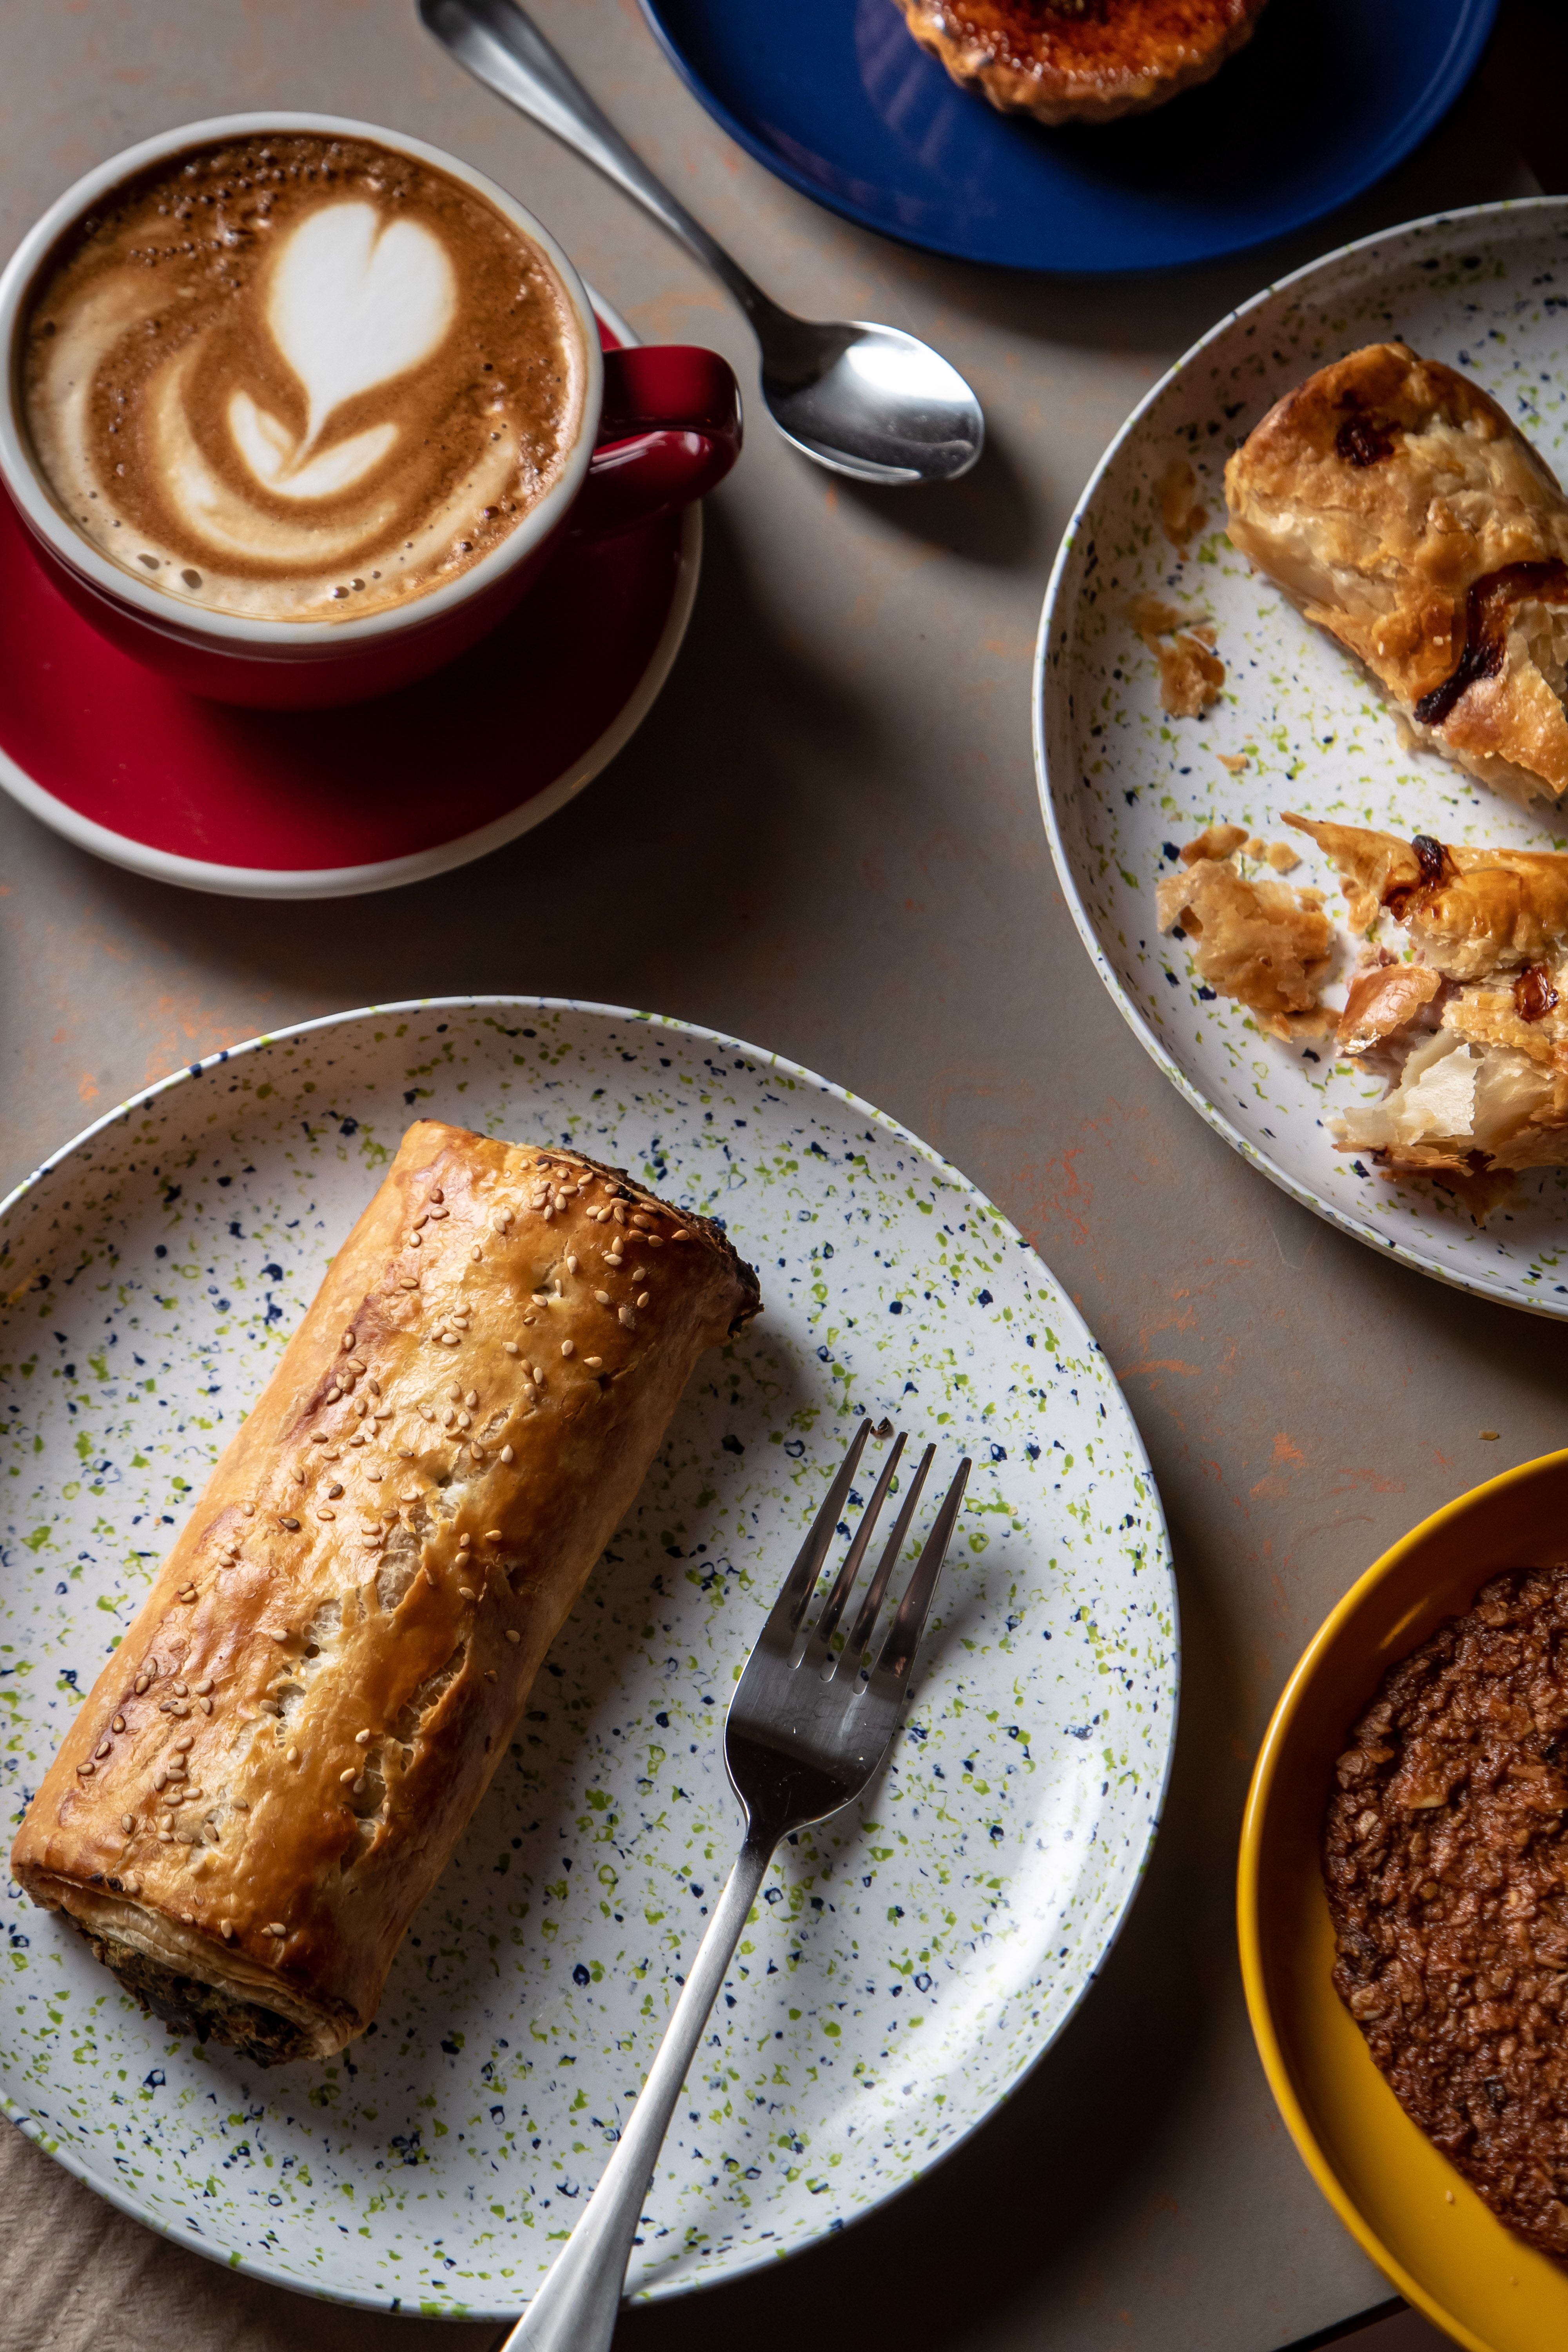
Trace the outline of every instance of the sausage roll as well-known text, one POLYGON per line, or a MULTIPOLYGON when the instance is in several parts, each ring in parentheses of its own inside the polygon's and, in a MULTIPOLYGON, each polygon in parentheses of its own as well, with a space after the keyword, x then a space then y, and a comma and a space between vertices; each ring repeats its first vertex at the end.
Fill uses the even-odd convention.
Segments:
POLYGON ((1519 1170, 1568 1164, 1568 856, 1446 845, 1424 835, 1408 843, 1381 831, 1286 817, 1331 857, 1346 887, 1353 923, 1364 929, 1385 912, 1404 929, 1415 953, 1412 962, 1376 949, 1352 981, 1335 1039, 1341 1049, 1388 1081, 1384 1099, 1347 1111, 1335 1125, 1338 1149, 1372 1153, 1387 1171, 1436 1175, 1482 1207, 1519 1170))
POLYGON ((1238 550, 1373 672, 1416 737, 1510 798, 1558 800, 1568 788, 1568 502, 1550 469, 1497 403, 1457 371, 1390 341, 1367 347, 1315 373, 1270 411, 1227 462, 1228 534, 1238 550))
POLYGON ((913 37, 942 61, 954 80, 978 90, 1000 110, 1027 112, 1047 124, 1102 121, 1159 107, 1177 93, 1208 79, 1250 37, 1265 0, 898 0, 913 37))
POLYGON ((255 1407, 231 1442, 128 1633, 94 1686, 19 1827, 12 1867, 37 1903, 66 1911, 127 1988, 172 2025, 228 2042, 259 2063, 332 2054, 368 2025, 410 1917, 431 1890, 506 1749, 538 1667, 607 1539, 633 1500, 698 1358, 759 1311, 758 1282, 714 1223, 666 1206, 621 1174, 565 1150, 518 1147, 424 1120, 412 1127, 255 1407))

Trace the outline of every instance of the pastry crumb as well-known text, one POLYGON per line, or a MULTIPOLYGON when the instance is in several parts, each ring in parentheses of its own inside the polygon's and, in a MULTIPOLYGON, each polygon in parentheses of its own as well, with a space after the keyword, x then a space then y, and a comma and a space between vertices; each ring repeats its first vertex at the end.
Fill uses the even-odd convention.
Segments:
POLYGON ((1183 864, 1190 866, 1204 859, 1224 859, 1244 844, 1247 838, 1247 828, 1238 825, 1222 823, 1209 825, 1201 835, 1182 846, 1179 854, 1183 864))
POLYGON ((1425 965, 1402 963, 1383 956, 1364 965, 1352 977, 1336 1031, 1336 1044, 1347 1054, 1357 1058, 1404 1030, 1440 992, 1440 975, 1425 965))
POLYGON ((1182 612, 1161 598, 1145 594, 1133 599, 1128 610, 1131 623, 1161 667, 1161 706, 1168 716, 1200 717, 1221 696, 1226 675, 1224 663, 1215 651, 1215 633, 1211 623, 1182 612))
POLYGON ((1250 763, 1247 755, 1244 753, 1231 754, 1218 753, 1217 757, 1221 765, 1233 774, 1239 774, 1247 769, 1250 763))
POLYGON ((1186 559, 1192 539, 1205 528, 1209 516, 1200 499, 1194 469, 1187 460, 1179 457, 1169 463, 1155 487, 1164 535, 1182 558, 1186 559))
POLYGON ((1247 856, 1255 860, 1261 860, 1265 854, 1266 844, 1258 836, 1250 836, 1244 845, 1244 853, 1247 856))
POLYGON ((1300 863, 1300 855, 1291 845, 1282 841, 1277 841, 1268 845, 1263 854, 1265 861, 1275 871, 1283 874, 1290 871, 1300 863))
POLYGON ((1226 674, 1223 661, 1191 635, 1179 635, 1169 647, 1163 645, 1156 650, 1162 672, 1162 706, 1168 716, 1198 718, 1220 697, 1226 674))
POLYGON ((1189 625, 1191 617, 1173 605, 1155 595, 1145 593, 1133 598, 1128 608, 1128 617, 1133 629, 1146 643, 1189 625))

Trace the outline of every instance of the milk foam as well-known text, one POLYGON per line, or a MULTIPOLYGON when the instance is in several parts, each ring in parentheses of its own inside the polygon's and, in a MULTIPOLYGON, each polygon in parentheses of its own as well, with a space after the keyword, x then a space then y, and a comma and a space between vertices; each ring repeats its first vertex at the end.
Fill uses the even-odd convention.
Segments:
POLYGON ((456 277, 447 253, 430 230, 411 220, 388 221, 368 203, 351 201, 324 206, 306 215, 287 236, 271 268, 265 311, 275 342, 306 391, 309 405, 300 457, 307 454, 341 403, 405 373, 435 352, 451 326, 457 300, 456 277))
POLYGON ((129 188, 81 233, 34 301, 25 383, 29 427, 44 474, 78 528, 122 568, 183 599, 253 618, 342 620, 429 592, 499 545, 553 478, 576 432, 583 394, 583 359, 563 291, 544 257, 501 216, 447 177, 370 143, 301 137, 248 142, 174 161, 129 188))
POLYGON ((258 480, 275 494, 298 500, 331 496, 356 483, 378 463, 396 440, 398 429, 395 424, 374 425, 310 457, 308 441, 297 441, 283 423, 258 405, 247 392, 238 391, 231 398, 227 412, 229 426, 239 451, 258 480))

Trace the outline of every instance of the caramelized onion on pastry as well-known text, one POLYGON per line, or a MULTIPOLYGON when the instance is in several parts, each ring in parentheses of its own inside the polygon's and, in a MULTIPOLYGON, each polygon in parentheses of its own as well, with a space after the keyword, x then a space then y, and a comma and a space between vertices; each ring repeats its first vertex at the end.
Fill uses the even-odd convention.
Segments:
POLYGON ((1227 462, 1229 537, 1239 551, 1367 668, 1389 694, 1416 738, 1513 800, 1556 799, 1568 791, 1568 503, 1545 462, 1495 400, 1457 371, 1392 341, 1366 347, 1316 373, 1272 408, 1227 462))
POLYGON ((1358 895, 1385 908, 1405 929, 1426 961, 1447 979, 1468 982, 1557 960, 1568 951, 1568 855, 1444 845, 1426 835, 1410 841, 1373 829, 1315 822, 1287 812, 1283 821, 1314 839, 1358 895))
POLYGON ((409 1919, 431 1890, 503 1755, 546 1651, 647 1472, 697 1360, 759 1311, 758 1283, 715 1223, 674 1209, 572 1150, 511 1146, 430 1120, 413 1126, 254 1408, 229 1444, 124 1639, 100 1675, 20 1825, 12 1868, 37 1903, 66 1912, 132 1993, 172 2023, 235 2044, 258 2063, 334 2053, 369 2024, 409 1919))

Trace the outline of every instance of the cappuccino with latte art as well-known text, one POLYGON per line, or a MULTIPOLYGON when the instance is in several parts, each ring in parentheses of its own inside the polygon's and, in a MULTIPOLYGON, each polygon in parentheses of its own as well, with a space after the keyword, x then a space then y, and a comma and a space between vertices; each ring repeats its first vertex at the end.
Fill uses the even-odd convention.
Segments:
POLYGON ((229 138, 173 154, 121 183, 62 237, 35 281, 18 347, 23 416, 38 470, 72 526, 117 567, 186 604, 253 621, 332 623, 412 604, 458 579, 501 545, 555 482, 582 430, 586 373, 580 326, 558 272, 542 248, 476 192, 426 162, 361 138, 294 131, 229 138))

